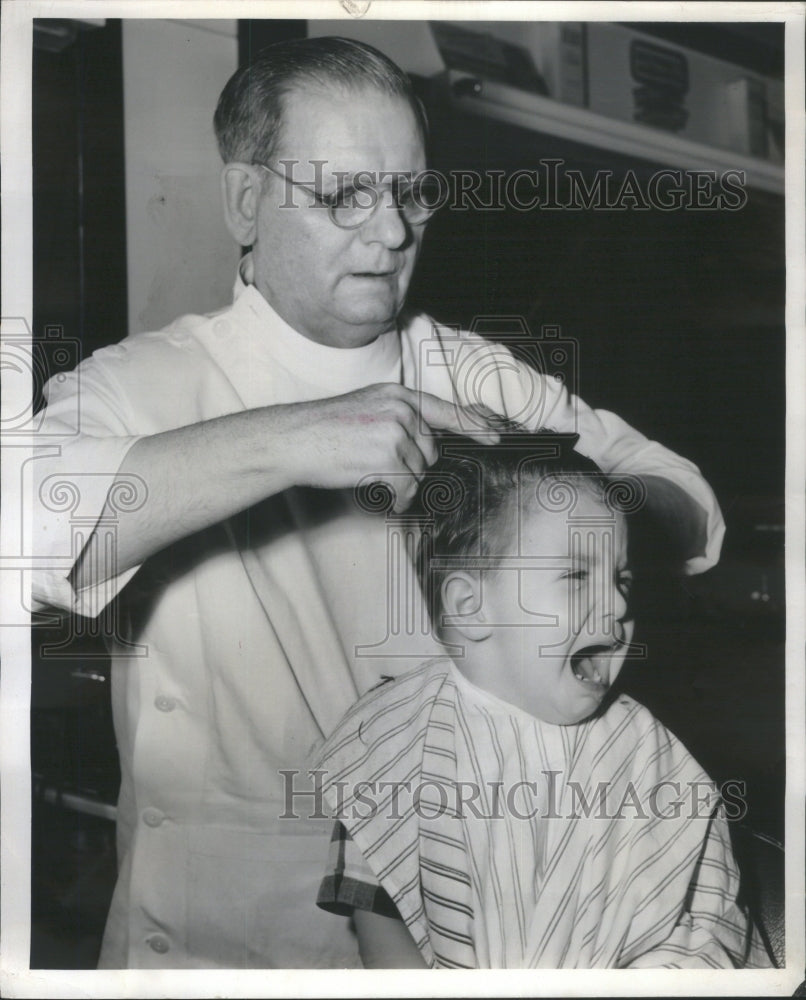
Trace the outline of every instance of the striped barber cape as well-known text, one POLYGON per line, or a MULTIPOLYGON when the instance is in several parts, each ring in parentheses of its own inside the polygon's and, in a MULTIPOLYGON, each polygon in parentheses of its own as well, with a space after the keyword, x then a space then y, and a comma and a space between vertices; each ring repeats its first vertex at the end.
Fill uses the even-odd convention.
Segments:
POLYGON ((714 785, 677 739, 642 706, 622 695, 599 716, 570 727, 544 723, 469 683, 449 658, 439 658, 369 692, 351 709, 318 753, 313 768, 320 772, 325 802, 348 832, 378 884, 388 893, 428 965, 437 968, 767 967, 771 964, 751 924, 736 902, 739 881, 721 800, 714 785))

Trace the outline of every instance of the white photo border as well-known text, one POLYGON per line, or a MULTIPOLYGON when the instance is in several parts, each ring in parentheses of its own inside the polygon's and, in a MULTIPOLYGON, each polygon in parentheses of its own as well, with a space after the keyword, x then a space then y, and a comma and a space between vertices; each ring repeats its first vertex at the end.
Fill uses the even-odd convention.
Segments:
MULTIPOLYGON (((2 763, 2 904, 0 930, 0 994, 10 997, 131 996, 157 997, 252 996, 586 996, 791 995, 804 976, 804 772, 806 723, 804 673, 806 639, 804 493, 806 478, 806 345, 804 338, 806 254, 804 250, 804 5, 796 3, 451 2, 447 0, 341 0, 228 0, 11 0, 4 0, 2 10, 2 309, 4 336, 11 328, 10 319, 32 318, 31 117, 32 19, 36 17, 175 18, 350 18, 354 14, 377 19, 566 20, 784 21, 786 57, 787 349, 786 583, 787 603, 786 969, 765 971, 564 971, 384 972, 235 970, 141 971, 30 970, 30 771, 29 748, 30 644, 27 618, 14 565, 0 562, 0 597, 3 667, 0 683, 0 759, 2 763)), ((3 452, 3 515, 0 552, 21 552, 19 498, 14 492, 27 451, 7 440, 3 452)), ((17 378, 3 401, 4 413, 18 413, 26 403, 13 395, 23 390, 17 378)))

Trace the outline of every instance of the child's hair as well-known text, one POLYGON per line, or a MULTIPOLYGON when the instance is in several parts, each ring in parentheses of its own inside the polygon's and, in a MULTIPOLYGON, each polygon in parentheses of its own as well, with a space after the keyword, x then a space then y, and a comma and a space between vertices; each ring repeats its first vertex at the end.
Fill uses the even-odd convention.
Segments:
POLYGON ((567 505, 567 491, 584 489, 592 495, 607 499, 610 482, 595 463, 573 449, 578 436, 543 430, 532 433, 509 421, 502 421, 501 442, 494 445, 483 445, 461 435, 445 435, 440 438, 438 460, 423 477, 412 509, 422 518, 423 527, 416 562, 418 576, 433 626, 438 632, 442 612, 441 589, 445 577, 461 566, 461 557, 482 557, 514 555, 518 515, 514 506, 519 497, 528 497, 532 503, 539 504, 538 492, 551 503, 552 498, 562 506, 564 490, 567 505), (574 477, 573 485, 561 481, 574 477))

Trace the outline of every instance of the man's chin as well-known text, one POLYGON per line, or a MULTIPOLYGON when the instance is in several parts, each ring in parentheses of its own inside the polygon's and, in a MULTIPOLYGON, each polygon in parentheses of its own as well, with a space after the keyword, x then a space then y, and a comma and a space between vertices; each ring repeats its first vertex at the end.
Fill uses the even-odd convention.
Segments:
POLYGON ((397 308, 390 309, 354 310, 340 325, 340 332, 337 336, 341 346, 350 347, 356 347, 366 345, 372 342, 381 335, 395 328, 397 324, 398 312, 397 308))
POLYGON ((380 336, 396 327, 396 315, 382 320, 362 320, 352 323, 341 323, 338 328, 332 326, 329 332, 328 345, 345 349, 354 349, 367 346, 375 341, 380 336))

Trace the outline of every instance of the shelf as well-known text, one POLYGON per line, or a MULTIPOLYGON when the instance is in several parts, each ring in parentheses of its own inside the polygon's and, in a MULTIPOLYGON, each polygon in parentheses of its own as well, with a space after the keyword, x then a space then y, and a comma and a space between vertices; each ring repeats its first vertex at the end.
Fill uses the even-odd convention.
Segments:
POLYGON ((467 73, 450 71, 444 75, 451 93, 450 100, 453 107, 464 112, 494 119, 561 139, 610 152, 635 157, 667 167, 691 170, 745 171, 745 185, 777 194, 784 194, 785 178, 783 166, 735 152, 688 141, 665 131, 604 116, 594 112, 492 81, 480 81, 480 89, 477 93, 457 95, 452 88, 455 83, 469 78, 467 73))

